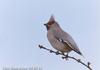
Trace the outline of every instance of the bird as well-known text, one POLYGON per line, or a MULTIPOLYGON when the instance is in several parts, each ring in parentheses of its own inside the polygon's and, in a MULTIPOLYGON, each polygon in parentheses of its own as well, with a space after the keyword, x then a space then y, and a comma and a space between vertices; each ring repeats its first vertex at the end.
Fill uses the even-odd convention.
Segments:
POLYGON ((55 19, 53 15, 52 14, 48 22, 44 24, 46 26, 47 32, 47 38, 53 48, 57 50, 58 52, 62 52, 64 54, 65 53, 69 54, 69 52, 73 51, 79 54, 79 55, 83 55, 82 54, 80 51, 80 50, 74 40, 68 33, 63 30, 55 19))

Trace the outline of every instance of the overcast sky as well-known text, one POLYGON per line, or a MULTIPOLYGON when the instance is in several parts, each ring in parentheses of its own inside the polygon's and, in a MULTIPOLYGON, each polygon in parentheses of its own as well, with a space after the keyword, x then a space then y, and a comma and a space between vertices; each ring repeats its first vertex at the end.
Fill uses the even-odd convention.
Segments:
POLYGON ((66 61, 60 58, 62 57, 58 56, 57 56, 48 52, 44 50, 40 50, 38 47, 39 44, 46 46, 46 47, 51 49, 54 50, 50 44, 49 43, 46 36, 47 32, 46 29, 43 24, 47 22, 52 14, 55 16, 55 20, 59 23, 63 30, 64 30, 70 34, 73 37, 84 56, 85 57, 82 57, 79 55, 73 52, 72 52, 68 55, 74 56, 77 58, 81 58, 82 60, 86 62, 89 61, 92 63, 92 68, 95 70, 99 70, 100 66, 100 30, 100 1, 98 0, 53 0, 0 0, 0 68, 5 67, 21 66, 22 67, 27 66, 25 67, 39 66, 44 70, 88 70, 88 69, 80 64, 73 60, 66 61))

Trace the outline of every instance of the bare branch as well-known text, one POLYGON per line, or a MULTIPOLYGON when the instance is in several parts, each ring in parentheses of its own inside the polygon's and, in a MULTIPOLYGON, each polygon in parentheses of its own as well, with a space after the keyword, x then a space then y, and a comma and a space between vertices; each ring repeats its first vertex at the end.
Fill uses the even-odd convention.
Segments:
POLYGON ((50 52, 51 53, 55 53, 57 55, 62 55, 62 59, 66 59, 67 60, 69 58, 74 60, 78 62, 79 63, 80 63, 86 67, 90 70, 92 70, 92 68, 90 66, 90 62, 87 62, 87 64, 82 61, 80 60, 82 59, 78 59, 74 57, 64 54, 60 52, 56 52, 50 49, 43 47, 45 46, 39 45, 40 50, 41 49, 44 49, 50 52))

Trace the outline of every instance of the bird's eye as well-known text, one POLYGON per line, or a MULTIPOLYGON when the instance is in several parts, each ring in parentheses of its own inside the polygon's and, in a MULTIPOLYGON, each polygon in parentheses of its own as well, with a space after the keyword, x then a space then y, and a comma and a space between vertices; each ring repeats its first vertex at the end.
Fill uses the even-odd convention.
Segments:
POLYGON ((48 25, 51 25, 55 23, 55 21, 52 21, 48 22, 48 25))

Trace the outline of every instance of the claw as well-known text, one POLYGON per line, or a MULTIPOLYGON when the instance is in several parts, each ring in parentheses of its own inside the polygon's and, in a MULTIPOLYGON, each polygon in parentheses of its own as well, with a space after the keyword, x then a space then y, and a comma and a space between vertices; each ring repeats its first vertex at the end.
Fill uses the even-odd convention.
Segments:
POLYGON ((63 55, 62 59, 68 60, 68 57, 64 56, 63 55))

